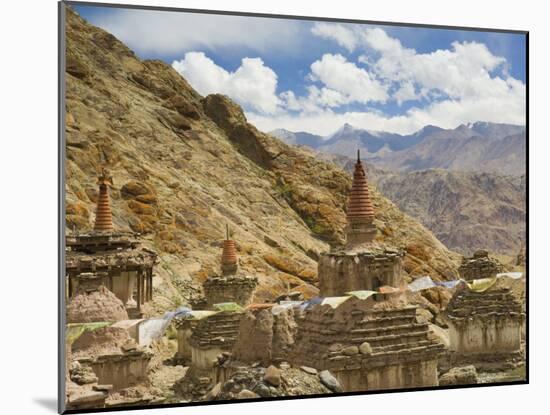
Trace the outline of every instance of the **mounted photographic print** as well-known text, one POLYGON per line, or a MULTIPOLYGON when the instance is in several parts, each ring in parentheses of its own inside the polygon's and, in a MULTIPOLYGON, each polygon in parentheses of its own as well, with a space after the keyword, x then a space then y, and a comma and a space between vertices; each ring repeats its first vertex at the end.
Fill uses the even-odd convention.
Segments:
POLYGON ((60 2, 60 337, 59 410, 66 413, 250 401, 329 397, 338 395, 527 383, 527 102, 528 32, 305 17, 70 2, 60 2))

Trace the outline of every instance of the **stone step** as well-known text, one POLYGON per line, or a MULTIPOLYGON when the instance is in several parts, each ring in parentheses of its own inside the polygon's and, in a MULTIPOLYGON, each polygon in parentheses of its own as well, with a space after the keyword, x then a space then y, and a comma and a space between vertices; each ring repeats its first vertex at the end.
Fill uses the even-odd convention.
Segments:
POLYGON ((473 298, 471 297, 457 298, 455 302, 458 303, 471 304, 469 303, 476 304, 490 304, 513 303, 514 301, 512 296, 507 296, 505 297, 501 297, 497 298, 493 297, 488 298, 482 297, 477 297, 473 298))
POLYGON ((378 336, 365 336, 363 341, 367 341, 370 343, 378 342, 382 342, 387 340, 391 340, 412 337, 425 337, 427 332, 426 330, 418 331, 412 331, 407 333, 395 334, 390 334, 378 336))
POLYGON ((415 316, 417 307, 409 307, 407 308, 402 308, 402 309, 387 311, 389 310, 369 310, 368 318, 386 318, 392 316, 415 316))
POLYGON ((373 353, 393 351, 412 348, 417 347, 428 347, 434 343, 430 340, 424 340, 415 342, 407 343, 399 343, 394 345, 380 346, 373 347, 373 353))
POLYGON ((437 344, 425 345, 405 344, 399 346, 403 346, 397 349, 391 349, 387 350, 381 349, 372 353, 371 356, 374 357, 379 357, 391 355, 405 354, 406 355, 412 355, 424 352, 439 350, 444 350, 444 346, 437 344))
POLYGON ((404 324, 409 323, 414 321, 415 315, 414 314, 410 316, 395 316, 383 317, 375 319, 365 319, 358 322, 357 321, 357 325, 364 326, 372 326, 387 325, 394 324, 392 325, 404 324))
POLYGON ((478 314, 501 313, 511 312, 516 311, 520 307, 511 307, 499 305, 493 305, 489 306, 467 307, 463 307, 455 308, 449 312, 453 315, 472 316, 478 314))
POLYGON ((385 326, 374 328, 370 328, 354 329, 350 331, 353 334, 365 334, 393 332, 398 332, 398 331, 415 329, 424 331, 428 331, 428 327, 426 324, 416 323, 410 324, 403 324, 397 325, 385 326))
POLYGON ((240 323, 238 321, 237 323, 225 324, 217 324, 210 326, 210 327, 221 330, 226 329, 232 330, 239 327, 240 323))
POLYGON ((477 300, 482 301, 484 300, 491 301, 507 299, 512 297, 511 293, 508 292, 504 293, 490 293, 486 292, 482 293, 473 293, 471 292, 467 294, 461 294, 457 295, 456 300, 463 301, 472 300, 476 301, 477 300))

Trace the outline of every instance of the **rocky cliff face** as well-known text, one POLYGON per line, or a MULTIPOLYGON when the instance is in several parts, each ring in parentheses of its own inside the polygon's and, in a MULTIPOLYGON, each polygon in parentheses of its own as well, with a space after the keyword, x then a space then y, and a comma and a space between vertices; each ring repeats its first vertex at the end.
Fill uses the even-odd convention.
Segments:
MULTIPOLYGON (((160 253, 160 263, 156 268, 154 306, 158 311, 174 308, 196 294, 204 280, 219 264, 225 224, 229 224, 237 244, 242 270, 260 278, 256 301, 269 300, 289 287, 310 296, 317 294, 316 260, 319 254, 342 241, 345 222, 344 205, 351 183, 349 174, 331 164, 319 161, 307 153, 289 146, 249 125, 240 107, 221 94, 202 97, 170 66, 160 61, 140 61, 128 48, 109 33, 89 25, 70 9, 67 16, 66 133, 66 232, 91 230, 97 193, 96 177, 102 167, 107 167, 115 180, 111 195, 115 229, 140 232, 146 244, 160 253)), ((407 249, 405 269, 411 276, 428 272, 439 278, 455 277, 459 257, 448 250, 426 229, 374 190, 373 195, 380 240, 407 249)))

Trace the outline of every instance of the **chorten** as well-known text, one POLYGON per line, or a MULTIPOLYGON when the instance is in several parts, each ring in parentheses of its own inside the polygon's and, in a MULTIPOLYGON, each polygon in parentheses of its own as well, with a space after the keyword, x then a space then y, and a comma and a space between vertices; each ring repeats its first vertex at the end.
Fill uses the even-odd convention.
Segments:
POLYGON ((102 172, 98 179, 99 193, 97 204, 95 224, 94 227, 94 231, 99 232, 113 232, 112 214, 110 204, 109 187, 113 185, 112 177, 108 175, 105 169, 102 169, 102 172))
POLYGON ((360 152, 358 149, 357 154, 357 159, 354 169, 352 186, 348 201, 346 213, 347 219, 346 233, 348 246, 354 246, 360 244, 372 242, 376 235, 376 228, 374 224, 374 209, 370 197, 366 173, 360 158, 360 152))
POLYGON ((207 308, 211 308, 216 304, 229 302, 233 302, 243 306, 247 305, 251 302, 253 294, 258 282, 257 277, 248 276, 244 274, 239 270, 236 243, 230 236, 229 228, 226 224, 226 237, 223 241, 223 247, 221 259, 221 273, 209 276, 203 285, 204 292, 207 308))
POLYGON ((337 248, 330 252, 321 255, 318 264, 318 272, 320 296, 341 296, 351 291, 376 290, 383 286, 400 287, 402 283, 402 262, 403 252, 375 241, 376 233, 376 227, 374 223, 375 212, 370 196, 367 178, 358 150, 357 159, 354 168, 352 185, 346 209, 347 225, 345 229, 346 237, 346 245, 342 248, 337 248))
POLYGON ((109 190, 113 185, 113 180, 106 169, 102 169, 97 181, 99 189, 94 227, 91 232, 66 235, 66 264, 65 269, 68 286, 68 298, 73 297, 76 293, 76 287, 81 273, 106 273, 105 286, 121 300, 131 317, 139 317, 141 313, 141 306, 152 300, 153 292, 153 268, 157 261, 156 253, 142 246, 132 233, 115 231, 113 224, 109 190))

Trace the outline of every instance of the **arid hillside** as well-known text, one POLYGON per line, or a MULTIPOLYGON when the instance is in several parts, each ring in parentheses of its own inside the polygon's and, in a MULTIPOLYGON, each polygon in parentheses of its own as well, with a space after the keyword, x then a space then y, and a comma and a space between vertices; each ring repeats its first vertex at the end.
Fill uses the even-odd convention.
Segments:
POLYGON ((458 172, 442 170, 427 170, 418 172, 404 173, 387 173, 379 175, 375 180, 380 190, 406 212, 419 220, 450 248, 466 254, 471 254, 478 249, 487 249, 496 252, 515 256, 526 239, 526 217, 525 176, 504 176, 488 173, 458 172))
MULTIPOLYGON (((67 233, 90 230, 94 219, 98 171, 108 168, 115 182, 111 194, 115 229, 141 233, 146 245, 159 253, 160 259, 154 280, 154 307, 156 312, 172 309, 198 294, 202 281, 218 266, 225 226, 229 224, 238 247, 242 269, 260 279, 256 301, 271 300, 289 287, 311 297, 316 294, 316 260, 319 254, 342 241, 345 218, 344 205, 352 181, 348 174, 332 164, 317 160, 306 152, 286 145, 249 124, 240 108, 227 97, 219 95, 201 96, 170 66, 160 61, 140 61, 132 51, 110 34, 88 24, 70 9, 67 14, 66 139, 67 162, 66 169, 67 233)), ((412 277, 428 273, 435 278, 455 278, 459 256, 448 250, 425 228, 373 189, 379 240, 406 249, 405 270, 412 277)))

